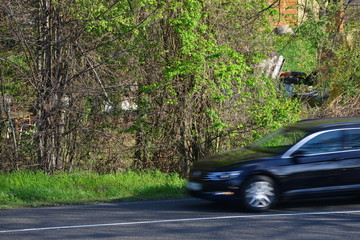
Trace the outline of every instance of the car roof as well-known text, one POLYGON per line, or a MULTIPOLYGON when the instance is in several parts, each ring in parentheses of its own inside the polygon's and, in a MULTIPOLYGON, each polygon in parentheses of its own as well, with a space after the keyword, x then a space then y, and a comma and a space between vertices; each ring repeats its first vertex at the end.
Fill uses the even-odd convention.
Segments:
POLYGON ((305 131, 319 131, 319 130, 335 128, 342 127, 356 127, 360 126, 360 117, 339 117, 335 118, 326 118, 308 119, 302 120, 288 126, 290 128, 294 128, 301 129, 305 131))

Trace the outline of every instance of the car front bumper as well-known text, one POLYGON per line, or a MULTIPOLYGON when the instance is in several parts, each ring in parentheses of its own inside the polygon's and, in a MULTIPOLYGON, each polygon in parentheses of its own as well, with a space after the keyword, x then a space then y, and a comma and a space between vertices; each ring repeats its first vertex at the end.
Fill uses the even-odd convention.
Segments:
POLYGON ((195 197, 209 200, 232 199, 237 199, 238 197, 239 187, 230 186, 227 182, 212 182, 211 184, 204 182, 197 182, 191 181, 186 186, 188 191, 191 196, 195 197))

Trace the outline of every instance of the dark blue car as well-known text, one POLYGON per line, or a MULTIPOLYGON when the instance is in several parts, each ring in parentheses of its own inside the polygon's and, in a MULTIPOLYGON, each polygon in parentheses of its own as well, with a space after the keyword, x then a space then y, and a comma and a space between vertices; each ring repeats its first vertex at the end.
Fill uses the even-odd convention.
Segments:
POLYGON ((224 153, 205 157, 194 164, 187 187, 189 192, 193 196, 210 200, 236 200, 245 208, 252 211, 264 211, 274 206, 279 199, 327 196, 335 196, 341 194, 360 194, 360 116, 351 118, 336 118, 303 120, 274 132, 247 148, 239 149, 224 153))

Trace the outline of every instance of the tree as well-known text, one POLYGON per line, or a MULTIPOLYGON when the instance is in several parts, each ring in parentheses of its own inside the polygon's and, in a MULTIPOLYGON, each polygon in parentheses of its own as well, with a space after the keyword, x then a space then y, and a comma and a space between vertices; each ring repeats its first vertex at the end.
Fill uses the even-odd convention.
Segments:
MULTIPOLYGON (((36 112, 36 126, 33 140, 36 141, 38 165, 47 172, 58 169, 64 169, 72 165, 74 160, 82 151, 77 149, 86 139, 90 131, 86 131, 86 109, 88 102, 96 99, 111 104, 110 96, 105 89, 104 77, 110 83, 118 69, 113 73, 109 62, 119 49, 108 51, 115 41, 120 42, 122 34, 126 33, 130 29, 118 29, 108 34, 98 34, 105 28, 109 28, 101 19, 119 1, 109 2, 102 1, 96 2, 94 11, 85 12, 91 2, 85 1, 69 1, 36 0, 32 1, 5 1, 1 2, 3 28, 9 38, 6 43, 13 42, 14 46, 6 57, 1 60, 4 67, 11 68, 15 78, 22 78, 22 85, 28 86, 21 90, 30 96, 26 100, 31 101, 36 112), (21 59, 21 64, 17 64, 13 59, 21 59), (81 19, 81 17, 88 17, 91 19, 81 19)), ((93 111, 95 106, 91 106, 89 111, 93 111)), ((98 106, 96 111, 102 111, 98 106)), ((112 21, 106 21, 108 25, 112 21)), ((10 81, 13 79, 8 75, 10 81)))
POLYGON ((276 83, 266 79, 259 79, 254 76, 250 67, 268 55, 271 51, 264 42, 270 42, 271 33, 260 28, 269 24, 262 10, 267 7, 265 1, 201 1, 188 0, 184 1, 163 1, 163 18, 148 31, 159 35, 147 35, 147 42, 158 41, 158 49, 145 56, 144 72, 152 72, 141 81, 140 96, 141 116, 138 123, 138 141, 137 166, 148 167, 159 167, 169 171, 174 169, 186 175, 192 163, 204 155, 230 148, 242 146, 261 133, 262 127, 275 128, 285 122, 291 121, 297 117, 296 103, 277 98, 276 83), (261 37, 261 42, 255 37, 261 37), (160 68, 150 68, 155 65, 160 68), (293 111, 294 115, 288 114, 293 111))
MULTIPOLYGON (((32 103, 36 113, 36 125, 32 139, 36 146, 37 164, 46 171, 63 170, 79 167, 101 171, 107 171, 132 166, 138 168, 156 167, 166 171, 177 171, 186 174, 193 162, 206 154, 244 145, 268 130, 295 119, 298 113, 297 102, 277 97, 277 84, 270 79, 254 77, 253 68, 259 62, 273 53, 270 47, 272 36, 266 14, 270 8, 265 0, 248 1, 188 0, 177 1, 143 0, 136 1, 114 0, 110 1, 100 0, 93 1, 85 0, 32 0, 26 1, 2 1, 2 30, 9 40, 2 46, 10 51, 8 56, 3 56, 1 65, 8 70, 4 74, 4 84, 9 84, 15 78, 21 79, 21 89, 19 95, 25 93, 26 102, 32 103), (136 102, 131 110, 120 107, 125 100, 136 102), (7 43, 14 43, 12 49, 7 43)), ((25 156, 30 152, 20 147, 25 156)))

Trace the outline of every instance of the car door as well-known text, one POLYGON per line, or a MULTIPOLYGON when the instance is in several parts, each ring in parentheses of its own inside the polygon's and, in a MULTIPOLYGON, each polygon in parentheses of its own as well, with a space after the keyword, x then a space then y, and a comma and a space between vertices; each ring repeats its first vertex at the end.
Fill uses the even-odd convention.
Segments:
POLYGON ((292 160, 292 165, 287 166, 288 172, 287 178, 288 186, 286 190, 295 193, 300 193, 323 191, 330 187, 340 185, 342 184, 339 178, 342 174, 343 165, 342 158, 344 147, 344 135, 343 131, 335 130, 331 130, 313 134, 307 137, 307 140, 299 145, 297 150, 290 156, 292 160))
POLYGON ((352 128, 344 130, 345 135, 344 148, 343 154, 340 157, 342 164, 342 168, 341 181, 342 185, 360 185, 360 128, 352 128))

